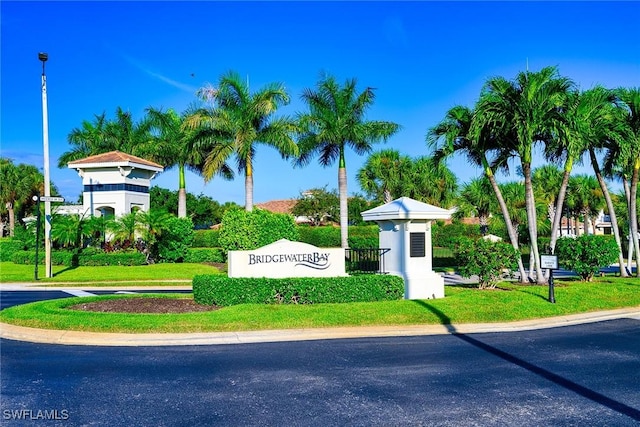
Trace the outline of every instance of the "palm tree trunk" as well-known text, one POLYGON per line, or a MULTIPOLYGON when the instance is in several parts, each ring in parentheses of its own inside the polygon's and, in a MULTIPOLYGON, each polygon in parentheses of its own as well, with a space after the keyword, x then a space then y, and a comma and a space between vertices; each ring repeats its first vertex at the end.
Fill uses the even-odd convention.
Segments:
POLYGON ((525 198, 527 214, 528 226, 532 251, 534 258, 536 277, 536 282, 543 285, 546 281, 539 264, 539 252, 537 240, 537 217, 535 207, 535 201, 533 193, 533 187, 531 177, 531 164, 528 162, 522 162, 522 168, 525 180, 525 198))
POLYGON ((339 201, 340 205, 340 217, 341 239, 341 247, 346 249, 348 246, 348 216, 347 193, 347 176, 346 169, 344 166, 344 161, 342 158, 340 162, 341 165, 338 170, 339 201))
POLYGON ((245 211, 251 212, 253 208, 253 176, 252 169, 251 158, 252 157, 248 156, 246 164, 245 173, 245 211))
POLYGON ((634 247, 636 260, 636 277, 640 277, 640 265, 638 265, 640 258, 640 243, 638 235, 638 226, 637 203, 637 190, 640 171, 640 161, 637 161, 634 166, 630 189, 630 199, 629 203, 630 213, 630 224, 632 239, 634 247))
POLYGON ((503 216, 510 240, 512 245, 519 255, 517 260, 518 264, 518 268, 520 275, 520 283, 526 283, 526 274, 522 260, 521 253, 519 246, 518 238, 510 218, 509 212, 494 175, 485 158, 483 160, 485 173, 492 187, 497 198, 503 216))
POLYGON ((552 224, 550 243, 550 250, 552 254, 554 253, 556 244, 558 237, 562 215, 563 206, 570 175, 572 168, 572 159, 567 159, 565 165, 563 177, 560 189, 559 190, 556 202, 555 213, 552 224))
POLYGON ((10 237, 14 237, 15 222, 15 215, 14 211, 13 204, 12 202, 8 202, 4 205, 8 211, 9 221, 9 235, 10 237))
POLYGON ((186 218, 187 214, 186 201, 186 192, 185 175, 185 171, 184 164, 179 164, 179 179, 178 202, 178 218, 186 218))
POLYGON ((610 217, 612 232, 618 246, 619 252, 618 256, 619 260, 620 273, 621 277, 628 277, 624 262, 624 258, 618 224, 612 200, 605 181, 602 175, 594 150, 590 147, 589 152, 591 164, 597 179, 603 192, 610 217))

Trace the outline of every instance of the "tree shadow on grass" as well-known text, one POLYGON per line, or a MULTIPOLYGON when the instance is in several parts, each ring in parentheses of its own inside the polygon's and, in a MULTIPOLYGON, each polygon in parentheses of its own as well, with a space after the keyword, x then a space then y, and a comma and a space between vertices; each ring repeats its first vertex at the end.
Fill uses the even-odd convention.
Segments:
POLYGON ((518 366, 526 370, 577 394, 592 401, 640 422, 640 410, 634 408, 574 382, 566 378, 554 373, 492 346, 462 333, 458 332, 455 326, 451 323, 451 319, 444 313, 435 307, 423 300, 414 300, 414 302, 420 305, 438 317, 442 325, 446 327, 449 333, 469 344, 474 346, 507 362, 518 366))
POLYGON ((74 270, 78 268, 77 266, 68 266, 62 270, 59 271, 53 274, 53 277, 56 277, 63 273, 74 270))

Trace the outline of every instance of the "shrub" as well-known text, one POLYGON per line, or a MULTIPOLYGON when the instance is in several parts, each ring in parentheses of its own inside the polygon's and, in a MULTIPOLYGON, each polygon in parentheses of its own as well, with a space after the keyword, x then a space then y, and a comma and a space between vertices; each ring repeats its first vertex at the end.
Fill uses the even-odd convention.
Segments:
POLYGON ((401 299, 404 294, 404 283, 401 277, 389 275, 369 275, 342 277, 320 278, 286 278, 282 279, 264 278, 232 278, 216 275, 198 275, 193 278, 193 288, 194 300, 200 304, 223 306, 242 304, 301 304, 363 302, 393 300, 401 299))
POLYGON ((0 238, 0 261, 11 261, 13 256, 16 252, 25 251, 26 247, 25 243, 21 240, 13 238, 0 238))
POLYGON ((230 209, 225 212, 222 222, 222 226, 219 237, 220 246, 227 251, 232 250, 250 250, 258 248, 284 238, 293 241, 298 240, 298 233, 293 216, 285 214, 274 213, 261 209, 256 209, 250 212, 240 209, 230 209))
POLYGON ((607 266, 617 261, 618 255, 618 248, 614 239, 610 236, 586 235, 582 235, 576 238, 566 237, 559 238, 556 244, 555 252, 558 256, 559 264, 570 270, 574 271, 585 281, 591 281, 600 268, 607 266))
POLYGON ((218 230, 207 229, 205 230, 195 230, 193 242, 192 247, 197 248, 216 248, 220 247, 219 239, 220 231, 218 230))
MULTIPOLYGON (((77 260, 78 256, 76 252, 68 251, 51 251, 51 265, 59 265, 72 266, 77 265, 77 260)), ((35 255, 35 251, 20 251, 14 253, 11 261, 16 264, 31 265, 34 263, 35 255)), ((45 264, 45 253, 44 249, 38 252, 38 262, 41 266, 45 264)))
POLYGON ((454 249, 458 244, 458 239, 463 238, 477 238, 481 237, 478 225, 472 225, 455 222, 451 224, 443 225, 437 222, 432 224, 432 242, 433 246, 454 249))
POLYGON ((138 266, 147 264, 146 257, 143 253, 135 251, 117 251, 115 252, 86 254, 84 253, 78 255, 78 265, 83 266, 111 266, 115 265, 128 266, 138 266))
POLYGON ((458 242, 454 251, 456 262, 459 267, 459 272, 462 276, 469 277, 476 274, 479 278, 479 289, 494 288, 501 279, 503 269, 516 269, 518 253, 510 244, 502 242, 493 242, 483 239, 467 239, 461 238, 458 242))
POLYGON ((153 255, 157 256, 158 261, 163 262, 183 262, 187 254, 187 250, 192 246, 194 235, 193 224, 190 218, 184 218, 168 217, 166 227, 160 235, 158 236, 153 255))
POLYGON ((331 226, 309 227, 311 226, 299 226, 297 227, 299 234, 299 241, 313 245, 317 247, 340 247, 341 243, 340 228, 331 226))
POLYGON ((226 262, 226 254, 222 248, 188 248, 186 257, 184 258, 184 262, 189 263, 200 263, 209 262, 222 263, 226 262))

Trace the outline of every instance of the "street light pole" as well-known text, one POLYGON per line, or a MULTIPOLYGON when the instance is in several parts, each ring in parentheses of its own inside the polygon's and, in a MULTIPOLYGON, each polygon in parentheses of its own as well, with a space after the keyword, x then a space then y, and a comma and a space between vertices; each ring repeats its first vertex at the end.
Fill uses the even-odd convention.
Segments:
MULTIPOLYGON (((44 159, 44 194, 45 198, 50 197, 50 182, 49 159, 48 123, 47 96, 46 86, 45 63, 48 59, 48 53, 40 52, 37 56, 42 63, 42 99, 43 121, 43 137, 44 159)), ((45 277, 49 278, 52 277, 51 258, 51 202, 45 199, 45 277)))

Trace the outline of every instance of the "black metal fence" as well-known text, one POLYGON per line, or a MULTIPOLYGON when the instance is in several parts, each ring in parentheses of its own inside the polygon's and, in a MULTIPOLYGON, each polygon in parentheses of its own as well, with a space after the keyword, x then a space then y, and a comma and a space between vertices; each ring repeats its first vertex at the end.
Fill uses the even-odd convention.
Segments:
POLYGON ((345 251, 345 267, 347 273, 387 274, 387 272, 385 268, 384 255, 391 250, 387 248, 365 248, 361 249, 347 248, 345 251))

